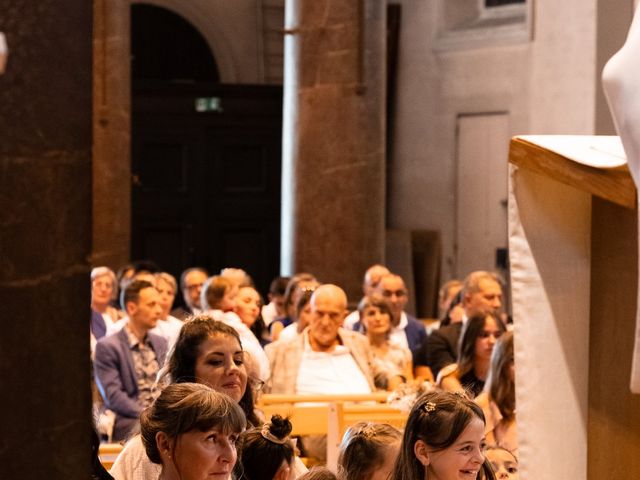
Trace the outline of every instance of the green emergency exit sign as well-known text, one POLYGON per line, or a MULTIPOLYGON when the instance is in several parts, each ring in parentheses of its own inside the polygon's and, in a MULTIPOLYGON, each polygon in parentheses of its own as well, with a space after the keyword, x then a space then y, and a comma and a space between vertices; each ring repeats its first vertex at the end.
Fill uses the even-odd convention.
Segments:
POLYGON ((221 99, 218 97, 200 97, 195 99, 195 110, 198 112, 221 112, 223 111, 221 103, 221 99))

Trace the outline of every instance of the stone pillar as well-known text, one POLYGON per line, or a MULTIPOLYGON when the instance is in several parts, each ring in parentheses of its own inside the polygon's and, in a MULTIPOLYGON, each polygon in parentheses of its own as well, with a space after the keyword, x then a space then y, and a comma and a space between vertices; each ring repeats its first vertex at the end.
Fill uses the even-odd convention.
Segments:
POLYGON ((38 1, 0 0, 0 28, 6 35, 10 53, 6 71, 0 78, 0 301, 2 329, 0 336, 0 426, 0 469, 2 478, 55 479, 87 478, 90 467, 90 434, 91 412, 89 333, 89 256, 91 244, 91 52, 92 5, 85 0, 38 1))
POLYGON ((366 267, 384 260, 384 202, 385 118, 386 2, 379 0, 287 0, 285 15, 285 58, 283 152, 282 273, 289 274, 299 271, 309 271, 317 275, 321 281, 336 283, 344 287, 351 301, 357 301, 361 294, 361 281, 366 267))
POLYGON ((93 99, 93 241, 91 261, 93 266, 106 265, 115 270, 130 260, 131 214, 131 134, 130 11, 130 2, 126 0, 94 0, 93 67, 94 92, 93 99))

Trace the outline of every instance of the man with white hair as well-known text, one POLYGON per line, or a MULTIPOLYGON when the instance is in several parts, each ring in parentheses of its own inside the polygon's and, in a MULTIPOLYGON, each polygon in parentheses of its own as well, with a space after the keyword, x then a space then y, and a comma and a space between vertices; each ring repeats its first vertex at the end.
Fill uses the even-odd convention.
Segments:
POLYGON ((101 266, 92 269, 90 277, 91 281, 91 326, 90 330, 91 334, 90 340, 92 356, 94 351, 96 342, 107 334, 111 327, 119 319, 119 313, 117 309, 111 306, 111 302, 114 298, 116 290, 116 277, 114 272, 109 268, 105 266, 101 266))
POLYGON ((346 313, 347 301, 346 293, 339 287, 331 284, 325 284, 317 288, 311 298, 312 317, 307 328, 299 335, 291 340, 272 343, 265 348, 271 364, 271 376, 269 387, 272 393, 294 394, 367 393, 374 391, 374 376, 379 373, 375 368, 367 338, 360 334, 341 328, 346 313))

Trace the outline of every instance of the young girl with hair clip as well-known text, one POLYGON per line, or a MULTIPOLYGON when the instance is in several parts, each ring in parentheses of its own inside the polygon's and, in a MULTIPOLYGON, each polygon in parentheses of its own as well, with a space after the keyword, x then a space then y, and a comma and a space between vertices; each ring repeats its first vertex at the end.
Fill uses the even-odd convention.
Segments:
POLYGON ((491 466, 484 456, 485 441, 484 430, 484 417, 481 408, 462 393, 434 391, 422 395, 415 403, 408 418, 404 433, 400 454, 390 478, 394 480, 496 480, 491 466))
POLYGON ((226 395, 219 393, 204 385, 192 383, 171 384, 161 393, 152 406, 142 412, 140 420, 142 441, 148 458, 154 463, 162 465, 159 480, 197 480, 205 477, 214 480, 228 480, 235 465, 237 457, 236 441, 245 427, 245 417, 239 405, 226 395))
POLYGON ((243 480, 293 480, 295 476, 293 465, 295 458, 295 447, 293 441, 288 437, 293 427, 288 419, 275 414, 270 422, 246 432, 242 437, 241 444, 241 468, 243 480))
POLYGON ((338 477, 342 480, 387 480, 393 469, 394 464, 398 455, 402 436, 401 432, 389 424, 365 422, 360 422, 348 428, 345 433, 339 448, 338 471, 338 477))
POLYGON ((446 391, 454 392, 464 390, 473 398, 482 392, 488 374, 491 357, 495 343, 505 331, 504 323, 492 314, 484 314, 470 317, 462 330, 459 346, 458 360, 456 364, 450 365, 439 371, 436 384, 446 391))
POLYGON ((506 332, 495 345, 491 359, 490 368, 484 391, 474 400, 483 410, 486 421, 485 431, 488 444, 503 447, 517 455, 518 444, 517 437, 515 412, 516 408, 515 399, 515 376, 513 336, 512 332, 506 332))

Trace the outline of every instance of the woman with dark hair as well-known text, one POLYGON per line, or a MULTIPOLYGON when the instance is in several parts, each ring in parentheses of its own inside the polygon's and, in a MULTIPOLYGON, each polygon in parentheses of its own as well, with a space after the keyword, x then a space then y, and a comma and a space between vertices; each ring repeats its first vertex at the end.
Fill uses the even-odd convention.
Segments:
POLYGON ((155 464, 161 465, 160 479, 165 480, 196 480, 204 478, 215 480, 228 480, 237 460, 236 441, 245 427, 245 420, 243 412, 233 400, 226 395, 217 392, 202 384, 190 383, 180 383, 167 386, 152 406, 143 411, 140 418, 142 442, 148 459, 155 464))
POLYGON ((437 378, 437 385, 446 391, 456 391, 465 390, 473 398, 482 392, 488 374, 491 357, 495 343, 505 331, 505 327, 501 320, 491 314, 483 314, 469 318, 462 331, 459 345, 458 362, 441 369, 437 378))
POLYGON ((481 408, 462 393, 456 393, 433 391, 422 395, 413 406, 407 421, 399 456, 391 476, 391 480, 458 480, 462 478, 477 480, 495 480, 495 476, 483 452, 485 447, 484 430, 484 418, 481 408))
MULTIPOLYGON (((228 395, 243 411, 249 424, 253 426, 261 424, 254 410, 253 389, 248 384, 258 385, 257 380, 250 381, 245 362, 245 355, 238 334, 235 329, 206 315, 199 315, 185 323, 160 375, 161 382, 172 384, 194 382, 206 385, 214 390, 228 395)), ((142 449, 140 437, 136 436, 130 440, 116 460, 110 473, 118 480, 156 479, 160 470, 148 461, 142 449)))
POLYGON ((295 449, 293 441, 288 437, 293 427, 288 419, 275 414, 270 422, 248 431, 242 436, 241 457, 242 480, 288 480, 294 478, 293 469, 293 464, 295 456, 295 449))
POLYGON ((258 425, 260 422, 254 410, 254 393, 252 388, 247 388, 248 376, 246 361, 246 353, 243 349, 239 335, 236 330, 222 322, 213 319, 207 315, 198 315, 183 326, 174 348, 170 353, 166 363, 160 374, 160 379, 166 383, 196 382, 205 384, 217 391, 227 394, 238 403, 243 410, 249 425, 258 425))
POLYGON ((515 411, 516 407, 515 400, 515 377, 513 333, 507 331, 495 345, 491 359, 490 368, 484 391, 474 400, 482 408, 487 422, 485 430, 488 444, 504 448, 517 455, 518 444, 517 439, 515 411))

